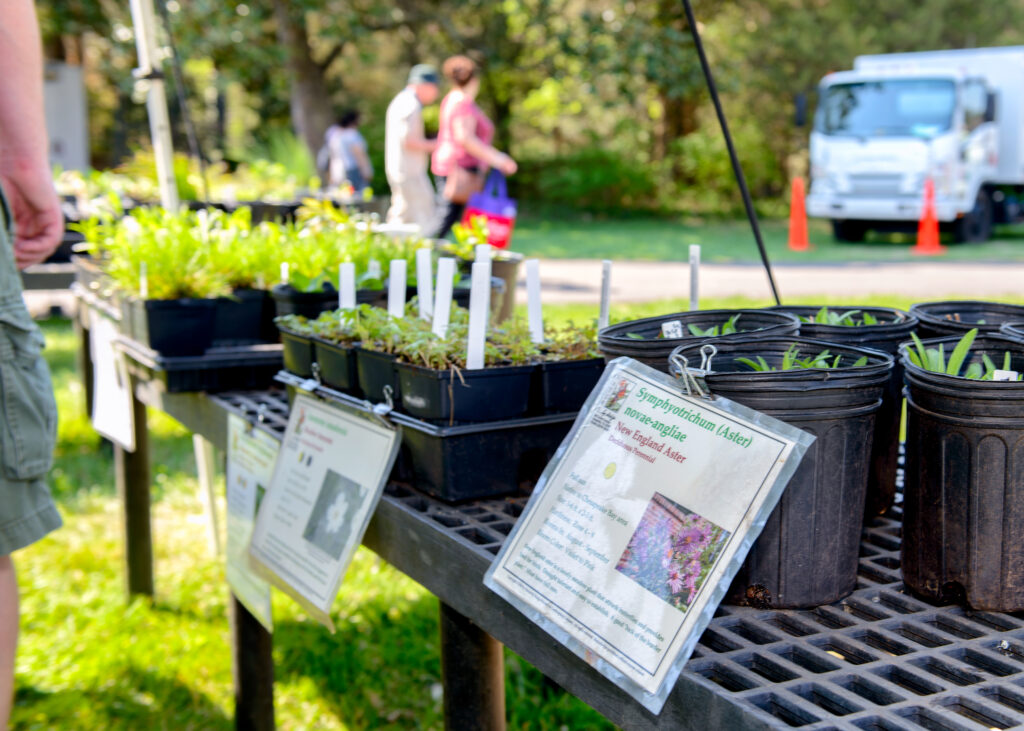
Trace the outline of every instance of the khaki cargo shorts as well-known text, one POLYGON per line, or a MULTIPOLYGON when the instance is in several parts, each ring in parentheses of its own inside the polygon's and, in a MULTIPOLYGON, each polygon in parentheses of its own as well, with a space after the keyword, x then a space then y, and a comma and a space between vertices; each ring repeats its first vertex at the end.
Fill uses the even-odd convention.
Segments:
POLYGON ((50 371, 41 354, 44 343, 42 334, 26 310, 22 297, 21 282, 14 261, 9 210, 0 190, 0 557, 39 540, 62 523, 44 479, 52 464, 57 418, 50 371))

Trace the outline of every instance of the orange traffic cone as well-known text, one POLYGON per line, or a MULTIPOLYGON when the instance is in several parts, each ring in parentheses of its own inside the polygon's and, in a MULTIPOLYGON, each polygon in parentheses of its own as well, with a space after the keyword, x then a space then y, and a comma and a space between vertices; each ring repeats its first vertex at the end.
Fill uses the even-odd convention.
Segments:
POLYGON ((791 184, 791 199, 788 246, 791 251, 806 251, 810 249, 808 238, 807 220, 806 213, 804 180, 800 177, 793 177, 791 184))
POLYGON ((926 178, 924 186, 924 196, 922 212, 918 228, 916 245, 912 248, 912 253, 916 255, 940 255, 945 253, 945 248, 939 243, 939 226, 935 210, 934 195, 934 184, 931 178, 926 178))

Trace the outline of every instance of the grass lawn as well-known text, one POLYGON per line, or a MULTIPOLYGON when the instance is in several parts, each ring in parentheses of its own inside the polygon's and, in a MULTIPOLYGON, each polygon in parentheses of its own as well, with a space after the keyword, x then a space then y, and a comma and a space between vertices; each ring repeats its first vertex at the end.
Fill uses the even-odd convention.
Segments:
MULTIPOLYGON (((689 244, 701 244, 703 261, 720 263, 760 261, 753 234, 746 220, 679 220, 644 217, 613 219, 572 215, 565 218, 524 216, 516 225, 512 248, 527 255, 547 258, 685 261, 689 259, 689 244)), ((866 262, 919 260, 910 252, 914 236, 870 234, 868 240, 860 244, 839 243, 834 240, 827 222, 813 218, 809 223, 812 251, 792 252, 787 248, 788 222, 784 220, 762 219, 763 238, 772 262, 866 262)), ((983 244, 949 244, 943 260, 998 261, 1024 261, 1024 225, 998 226, 993 239, 983 244)))

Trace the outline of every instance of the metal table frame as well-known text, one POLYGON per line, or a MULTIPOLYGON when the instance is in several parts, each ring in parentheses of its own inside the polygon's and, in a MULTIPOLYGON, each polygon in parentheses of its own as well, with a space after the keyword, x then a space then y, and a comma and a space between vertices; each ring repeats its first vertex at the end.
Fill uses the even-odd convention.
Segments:
MULTIPOLYGON (((622 727, 633 729, 761 729, 797 726, 814 729, 952 729, 1007 728, 1024 725, 1024 616, 932 606, 906 594, 899 573, 900 510, 875 521, 864 533, 857 591, 841 603, 812 610, 776 611, 722 606, 659 716, 654 716, 482 585, 482 577, 525 504, 525 498, 478 501, 456 506, 445 504, 404 485, 391 484, 386 491, 364 537, 364 544, 440 599, 442 674, 445 691, 445 724, 448 729, 503 729, 505 725, 502 649, 505 644, 561 686, 622 727)), ((288 417, 283 393, 167 394, 156 381, 134 380, 137 452, 114 451, 117 482, 124 510, 127 590, 131 595, 154 593, 145 406, 160 409, 224 450, 229 411, 255 422, 263 414, 259 427, 280 435, 288 417)), ((234 597, 230 609, 237 729, 274 728, 272 638, 234 597)), ((83 372, 88 378, 88 331, 83 329, 83 372)))

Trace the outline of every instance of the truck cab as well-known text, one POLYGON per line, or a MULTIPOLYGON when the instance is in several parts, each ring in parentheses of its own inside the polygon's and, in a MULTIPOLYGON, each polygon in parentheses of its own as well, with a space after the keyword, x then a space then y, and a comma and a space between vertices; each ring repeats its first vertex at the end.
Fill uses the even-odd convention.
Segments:
POLYGON ((961 241, 983 241, 991 235, 993 221, 1013 219, 1019 215, 1018 195, 1024 188, 1024 135, 1020 111, 1024 73, 1024 49, 1009 48, 882 55, 857 58, 854 70, 828 74, 820 84, 818 106, 810 139, 811 183, 806 203, 809 215, 830 219, 837 239, 845 241, 860 241, 868 230, 913 230, 921 216, 925 179, 933 180, 937 219, 961 241))

